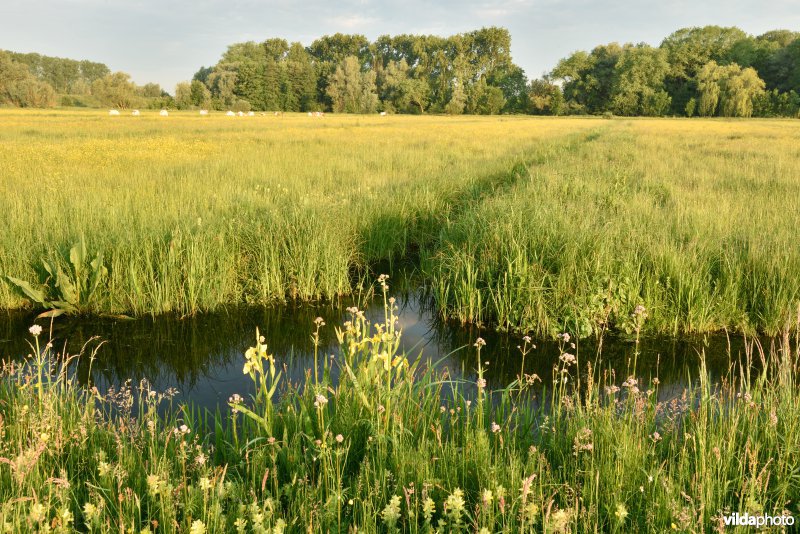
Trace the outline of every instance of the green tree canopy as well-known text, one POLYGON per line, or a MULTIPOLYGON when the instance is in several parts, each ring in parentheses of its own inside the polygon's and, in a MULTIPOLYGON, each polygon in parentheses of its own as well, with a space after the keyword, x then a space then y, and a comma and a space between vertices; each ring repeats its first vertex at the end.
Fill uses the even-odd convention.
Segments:
POLYGON ((92 95, 96 97, 101 103, 110 107, 124 109, 133 107, 137 101, 137 89, 134 83, 130 80, 130 75, 122 72, 117 72, 105 76, 94 81, 92 85, 92 95))
POLYGON ((299 43, 289 43, 281 39, 269 39, 261 43, 250 42, 231 45, 216 66, 199 69, 194 78, 207 86, 217 107, 229 106, 236 100, 247 100, 255 109, 279 109, 293 111, 320 109, 336 109, 331 95, 341 93, 342 86, 331 88, 337 69, 343 68, 346 58, 356 58, 361 72, 374 74, 380 109, 409 113, 434 112, 460 113, 465 109, 470 96, 475 103, 479 94, 486 94, 481 109, 495 109, 498 102, 504 102, 499 111, 518 112, 527 109, 527 81, 523 71, 512 62, 510 53, 511 37, 505 28, 489 27, 448 37, 406 34, 394 36, 383 35, 372 43, 363 35, 336 34, 320 37, 305 48, 299 43), (488 87, 474 88, 480 82, 488 87))
POLYGON ((30 71, 27 65, 13 60, 10 54, 0 51, 0 104, 22 107, 53 107, 56 102, 56 94, 53 88, 47 83, 36 78, 30 71))
POLYGON ((35 78, 48 84, 57 92, 63 94, 84 94, 94 81, 110 73, 108 67, 104 64, 85 60, 81 61, 71 59, 47 56, 36 53, 23 53, 9 52, 11 58, 16 62, 26 65, 31 73, 35 78))
POLYGON ((545 78, 531 80, 528 86, 528 101, 527 112, 538 115, 559 115, 562 111, 564 98, 560 87, 545 77, 545 78))
POLYGON ((764 93, 765 83, 758 77, 756 70, 750 67, 742 69, 738 64, 719 65, 713 60, 703 66, 697 76, 698 87, 700 92, 700 101, 699 110, 701 115, 710 116, 718 113, 723 116, 738 117, 749 117, 753 114, 754 104, 764 93))
POLYGON ((645 44, 641 44, 633 47, 628 46, 623 49, 615 66, 615 74, 612 89, 611 108, 614 113, 621 115, 635 115, 656 116, 663 115, 669 107, 671 98, 664 89, 664 80, 670 70, 666 52, 661 49, 651 47, 645 44))
POLYGON ((371 113, 376 111, 378 103, 374 71, 362 71, 360 63, 356 56, 347 56, 338 66, 332 75, 327 89, 328 95, 331 99, 333 107, 333 111, 351 113, 371 113))

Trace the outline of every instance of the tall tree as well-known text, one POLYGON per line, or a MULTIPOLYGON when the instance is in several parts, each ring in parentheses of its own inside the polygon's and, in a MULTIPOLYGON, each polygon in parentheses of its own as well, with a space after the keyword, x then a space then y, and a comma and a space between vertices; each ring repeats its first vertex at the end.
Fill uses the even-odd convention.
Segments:
POLYGON ((142 86, 137 87, 137 94, 144 97, 151 98, 156 98, 161 96, 164 92, 158 83, 148 83, 142 86))
POLYGON ((333 111, 337 112, 358 113, 371 113, 377 109, 378 100, 376 89, 374 71, 362 72, 360 63, 357 57, 348 55, 336 69, 330 79, 330 83, 327 89, 327 94, 331 98, 333 111))
POLYGON ((332 105, 331 99, 327 89, 330 83, 329 79, 347 57, 356 57, 360 66, 367 66, 370 55, 369 41, 364 35, 348 35, 337 33, 331 36, 324 36, 314 41, 307 50, 313 58, 316 69, 318 101, 322 106, 330 109, 332 105))
POLYGON ((285 63, 286 76, 283 88, 284 102, 283 109, 287 111, 305 111, 317 109, 316 88, 317 79, 310 55, 300 43, 292 43, 286 56, 285 63))
POLYGON ((711 116, 715 115, 719 102, 721 90, 719 83, 723 73, 719 66, 715 61, 710 61, 703 66, 697 74, 696 78, 699 97, 698 113, 702 116, 711 116))
POLYGON ((722 80, 722 104, 721 113, 725 116, 748 117, 752 116, 754 103, 764 92, 765 84, 759 77, 757 72, 751 67, 743 69, 734 63, 727 67, 726 75, 722 80))
POLYGON ((499 72, 495 72, 493 84, 501 89, 505 100, 503 111, 507 113, 525 113, 528 105, 527 79, 523 70, 519 67, 515 66, 511 66, 499 72))
POLYGON ((529 84, 528 89, 528 98, 529 102, 527 110, 531 113, 538 115, 559 115, 562 111, 564 98, 560 87, 546 78, 532 80, 529 84))
POLYGON ((235 90, 237 82, 237 72, 224 63, 215 67, 208 77, 208 86, 212 93, 212 101, 216 109, 230 109, 236 101, 236 97, 235 90))
POLYGON ((615 66, 615 73, 612 91, 611 108, 614 113, 622 115, 635 115, 656 116, 663 115, 667 110, 671 100, 664 88, 664 80, 669 71, 667 56, 664 50, 653 48, 645 44, 640 44, 636 46, 625 46, 615 66))
POLYGON ((463 82, 457 78, 452 81, 452 87, 449 99, 444 108, 444 111, 449 114, 456 115, 462 114, 464 112, 467 100, 467 94, 463 82))
POLYGON ((699 71, 711 60, 724 63, 737 43, 747 38, 747 34, 737 27, 704 26, 698 27, 683 28, 674 32, 662 41, 660 48, 667 50, 670 72, 665 82, 668 91, 672 97, 673 112, 682 113, 689 99, 697 96, 697 89, 695 79, 699 71))
POLYGON ((13 60, 9 54, 0 50, 0 104, 6 104, 21 107, 53 107, 56 102, 56 93, 50 85, 36 78, 30 71, 27 65, 13 60))
POLYGON ((769 59, 764 69, 766 79, 769 80, 768 87, 777 89, 782 92, 794 91, 800 93, 800 38, 797 38, 782 48, 779 48, 769 59))
POLYGON ((208 108, 211 102, 211 93, 204 83, 196 79, 193 79, 190 84, 190 97, 191 105, 199 107, 203 109, 208 108))
POLYGON ((754 69, 750 67, 743 69, 738 64, 719 65, 714 61, 709 61, 700 71, 697 76, 697 84, 700 94, 699 111, 702 116, 711 116, 718 113, 723 116, 751 117, 755 102, 763 95, 765 85, 754 69))
POLYGON ((563 80, 564 84, 564 95, 567 100, 573 103, 574 107, 584 112, 597 113, 609 110, 611 106, 611 99, 616 73, 616 64, 623 52, 623 47, 616 43, 612 43, 595 47, 589 55, 584 52, 577 52, 559 63, 551 74, 552 78, 563 80))
POLYGON ((192 95, 191 84, 188 82, 181 82, 176 85, 174 98, 176 107, 182 110, 191 109, 192 105, 192 95))
POLYGON ((425 80, 413 77, 406 60, 402 59, 398 62, 392 60, 382 72, 380 82, 380 96, 385 110, 408 113, 424 113, 429 100, 430 88, 425 80))
POLYGON ((469 113, 487 115, 499 113, 505 104, 505 98, 500 88, 488 85, 485 78, 480 78, 477 83, 473 84, 468 92, 467 105, 467 109, 469 113))

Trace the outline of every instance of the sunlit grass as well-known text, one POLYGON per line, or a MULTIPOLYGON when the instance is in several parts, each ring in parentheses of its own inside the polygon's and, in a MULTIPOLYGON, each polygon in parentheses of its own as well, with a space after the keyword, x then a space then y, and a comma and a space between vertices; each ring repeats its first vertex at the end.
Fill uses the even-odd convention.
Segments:
MULTIPOLYGON (((611 328, 627 330, 630 314, 638 303, 650 309, 649 329, 661 332, 702 332, 725 329, 777 333, 800 304, 800 253, 795 232, 800 223, 800 122, 788 120, 606 120, 582 118, 357 116, 202 117, 192 113, 112 117, 99 112, 0 111, 0 167, 4 172, 0 209, 0 274, 42 284, 42 257, 67 262, 67 250, 84 235, 91 254, 102 252, 109 273, 89 307, 94 312, 139 314, 171 312, 185 314, 243 303, 328 299, 356 292, 377 262, 414 261, 443 317, 547 335, 566 329, 585 335, 611 328)), ((11 285, 0 282, 0 307, 20 307, 27 303, 11 285)))
POLYGON ((800 215, 800 151, 800 124, 796 121, 726 121, 640 120, 614 121, 612 126, 572 143, 553 142, 533 152, 536 156, 525 177, 508 190, 487 198, 450 220, 424 264, 443 314, 468 322, 496 322, 502 327, 536 331, 547 336, 566 328, 584 335, 610 327, 629 330, 630 315, 637 304, 647 305, 651 318, 649 328, 664 332, 702 332, 732 328, 777 333, 796 313, 800 297, 800 248, 796 247, 800 215))
MULTIPOLYGON (((326 117, 321 119, 298 115, 235 118, 173 114, 169 117, 109 117, 96 112, 1 112, 3 125, 0 135, 0 166, 4 173, 0 210, 4 229, 0 250, 0 273, 36 281, 40 257, 63 254, 83 234, 91 249, 104 251, 110 272, 104 295, 96 306, 101 311, 140 313, 174 311, 186 313, 244 301, 262 303, 289 297, 304 299, 330 298, 351 292, 355 274, 375 261, 403 257, 415 242, 433 238, 439 222, 460 198, 488 185, 486 178, 504 173, 542 139, 588 128, 594 124, 570 120, 551 122, 511 118, 326 117)), ((0 283, 0 304, 9 308, 24 303, 9 286, 0 283)))

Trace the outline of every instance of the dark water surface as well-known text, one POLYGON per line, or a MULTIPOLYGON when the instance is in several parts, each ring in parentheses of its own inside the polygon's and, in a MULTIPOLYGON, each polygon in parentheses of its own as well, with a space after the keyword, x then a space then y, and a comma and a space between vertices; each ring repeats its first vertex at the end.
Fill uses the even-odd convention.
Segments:
MULTIPOLYGON (((178 402, 191 402, 202 409, 223 406, 232 394, 248 395, 253 390, 250 378, 242 373, 244 351, 255 343, 255 328, 259 328, 276 360, 287 367, 287 377, 299 383, 307 370, 313 367, 313 343, 314 319, 320 315, 328 323, 321 331, 321 354, 334 355, 338 352, 334 328, 349 317, 343 307, 305 305, 238 309, 181 319, 174 317, 143 318, 134 320, 91 318, 57 318, 52 333, 54 346, 60 352, 66 346, 68 353, 78 353, 86 343, 85 355, 78 361, 77 376, 81 384, 89 381, 89 351, 99 346, 91 370, 91 380, 102 390, 130 379, 134 385, 146 377, 157 391, 178 388, 178 402)), ((514 380, 521 370, 520 336, 444 323, 414 293, 398 297, 402 350, 412 359, 419 357, 449 371, 452 376, 475 379, 476 353, 472 345, 480 335, 488 344, 482 349, 482 359, 489 362, 486 378, 490 388, 501 388, 514 380)), ((661 397, 679 394, 698 375, 701 353, 705 353, 706 365, 713 379, 718 380, 728 372, 731 360, 738 361, 744 356, 744 343, 741 337, 713 336, 688 338, 649 338, 642 340, 635 375, 645 380, 659 376, 661 397)), ((597 340, 581 340, 576 349, 583 372, 588 361, 598 368, 615 372, 618 385, 631 374, 635 349, 634 339, 617 336, 605 336, 599 357, 597 340)), ((19 361, 31 352, 28 328, 35 322, 31 314, 0 312, 0 359, 19 361)), ((537 347, 525 359, 525 371, 549 381, 560 352, 555 341, 534 341, 537 347)), ((367 315, 373 323, 383 319, 383 304, 376 302, 367 309, 367 315)), ((49 322, 39 320, 45 339, 50 329, 49 322)), ((337 375, 334 357, 333 374, 337 375)))

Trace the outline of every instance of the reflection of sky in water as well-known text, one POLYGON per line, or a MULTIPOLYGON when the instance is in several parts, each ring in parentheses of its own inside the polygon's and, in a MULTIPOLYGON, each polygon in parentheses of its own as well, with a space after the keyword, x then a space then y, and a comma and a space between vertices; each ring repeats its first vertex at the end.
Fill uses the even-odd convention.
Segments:
MULTIPOLYGON (((282 307, 236 310, 180 320, 174 317, 131 320, 87 319, 79 320, 60 318, 55 322, 53 335, 56 349, 66 345, 70 353, 76 353, 93 335, 99 338, 88 343, 89 348, 100 346, 91 371, 95 382, 101 390, 130 378, 135 386, 143 378, 147 378, 155 389, 162 391, 175 386, 180 392, 177 401, 190 401, 201 407, 211 408, 225 403, 232 394, 248 395, 252 389, 250 378, 242 373, 244 351, 254 343, 256 326, 265 337, 270 351, 293 383, 301 382, 306 371, 313 368, 313 320, 320 315, 327 323, 321 333, 320 359, 333 355, 332 376, 337 378, 336 356, 338 352, 334 328, 347 319, 347 312, 331 306, 282 307)), ((465 376, 473 380, 477 360, 473 343, 479 335, 488 342, 482 351, 482 360, 490 362, 486 376, 490 387, 503 387, 512 381, 521 370, 520 337, 442 323, 413 295, 398 297, 400 324, 403 332, 401 349, 413 360, 421 354, 426 362, 437 362, 455 378, 465 376)), ((728 339, 722 335, 705 338, 656 338, 643 340, 635 374, 646 381, 655 376, 661 380, 660 397, 671 398, 680 394, 691 379, 696 379, 699 368, 699 354, 704 350, 711 377, 719 378, 728 371, 728 339)), ((614 374, 617 386, 631 373, 634 342, 618 336, 606 336, 599 357, 595 341, 580 340, 577 350, 582 373, 590 360, 594 368, 614 374)), ((31 351, 26 342, 32 318, 23 314, 0 315, 0 358, 17 359, 31 351)), ((559 354, 558 344, 542 340, 525 359, 525 373, 536 373, 548 383, 559 354)), ((744 357, 744 345, 741 338, 730 338, 731 350, 735 362, 744 357)), ((383 305, 376 303, 366 311, 372 323, 383 320, 383 305)), ((89 357, 83 357, 78 364, 78 380, 86 383, 89 371, 89 357)), ((50 326, 43 324, 46 335, 50 326)))

